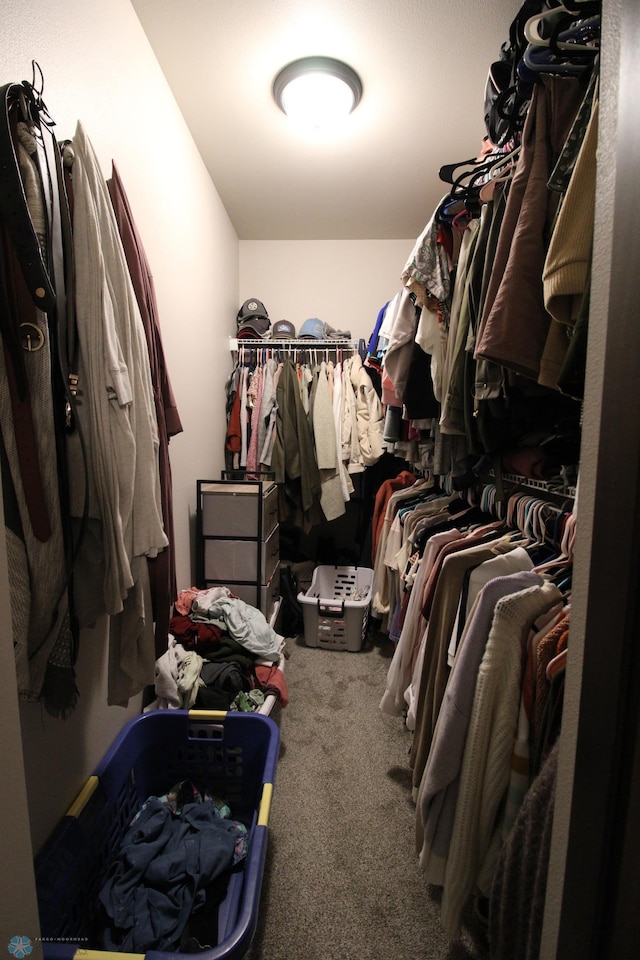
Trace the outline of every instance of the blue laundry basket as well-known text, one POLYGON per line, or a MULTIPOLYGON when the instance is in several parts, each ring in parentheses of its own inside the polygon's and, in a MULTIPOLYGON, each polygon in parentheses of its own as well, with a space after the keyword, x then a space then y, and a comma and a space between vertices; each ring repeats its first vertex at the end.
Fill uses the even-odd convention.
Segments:
POLYGON ((66 815, 36 857, 35 872, 44 960, 71 960, 78 950, 98 951, 98 958, 119 957, 117 953, 102 951, 93 941, 99 894, 108 869, 137 810, 148 797, 163 795, 178 781, 188 779, 228 802, 233 820, 243 821, 249 832, 248 855, 241 868, 231 871, 226 896, 218 911, 217 945, 198 954, 147 950, 146 960, 194 960, 234 960, 245 955, 255 933, 267 846, 269 812, 279 752, 279 728, 271 718, 257 714, 195 710, 161 711, 145 713, 126 724, 66 815))

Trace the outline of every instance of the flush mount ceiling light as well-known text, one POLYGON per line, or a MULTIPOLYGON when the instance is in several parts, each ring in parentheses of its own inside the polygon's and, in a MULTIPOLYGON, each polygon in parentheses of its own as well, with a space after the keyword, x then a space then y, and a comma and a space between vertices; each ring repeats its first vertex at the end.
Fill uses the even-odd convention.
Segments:
POLYGON ((279 72, 274 81, 273 94, 278 105, 287 116, 308 126, 320 129, 331 125, 347 117, 357 107, 362 95, 362 83, 353 69, 341 61, 326 57, 306 57, 290 63, 279 72))

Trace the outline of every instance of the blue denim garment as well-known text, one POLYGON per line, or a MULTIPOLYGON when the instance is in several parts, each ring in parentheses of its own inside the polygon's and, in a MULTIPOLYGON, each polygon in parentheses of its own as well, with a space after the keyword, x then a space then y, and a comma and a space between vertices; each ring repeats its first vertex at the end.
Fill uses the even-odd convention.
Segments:
POLYGON ((213 802, 186 804, 176 817, 159 798, 153 797, 146 802, 142 811, 125 835, 117 857, 99 894, 99 898, 108 920, 102 934, 102 949, 144 953, 150 949, 171 949, 176 945, 193 911, 204 905, 207 885, 232 866, 235 846, 243 827, 233 821, 221 819, 213 802))

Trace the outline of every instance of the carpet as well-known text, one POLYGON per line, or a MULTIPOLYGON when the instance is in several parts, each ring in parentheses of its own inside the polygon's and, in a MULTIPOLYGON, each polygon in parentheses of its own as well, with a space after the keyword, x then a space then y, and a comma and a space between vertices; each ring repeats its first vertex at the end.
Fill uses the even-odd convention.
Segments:
POLYGON ((411 736, 400 719, 381 713, 379 706, 392 653, 385 638, 379 636, 357 653, 306 647, 302 639, 288 641, 290 654, 285 673, 290 696, 289 706, 272 714, 280 726, 282 742, 269 824, 269 843, 256 937, 246 956, 251 960, 462 960, 485 956, 473 934, 451 943, 440 927, 437 897, 420 872, 414 846, 415 815, 408 758, 411 736))

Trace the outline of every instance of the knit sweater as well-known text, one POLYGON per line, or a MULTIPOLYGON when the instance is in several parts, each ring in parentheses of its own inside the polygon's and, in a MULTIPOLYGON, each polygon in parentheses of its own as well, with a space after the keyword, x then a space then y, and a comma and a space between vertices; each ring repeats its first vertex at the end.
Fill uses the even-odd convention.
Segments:
POLYGON ((418 789, 431 746, 435 727, 449 676, 449 669, 447 657, 449 642, 455 621, 463 582, 467 570, 497 555, 511 551, 514 547, 507 537, 477 544, 446 557, 437 581, 425 636, 423 661, 416 712, 416 730, 410 753, 410 761, 413 767, 413 785, 418 789))
POLYGON ((487 642, 497 602, 507 596, 531 587, 542 586, 542 579, 531 570, 494 578, 482 590, 462 638, 459 652, 447 686, 431 749, 418 794, 416 818, 416 840, 421 866, 426 873, 428 882, 443 883, 440 873, 446 860, 455 812, 460 770, 464 754, 466 733, 469 727, 477 677, 487 642))
POLYGON ((559 746, 557 742, 539 775, 532 785, 525 799, 513 828, 500 853, 490 895, 489 928, 490 954, 493 960, 538 960, 543 919, 552 828, 559 746))
POLYGON ((499 808, 509 781, 510 765, 517 725, 523 662, 523 646, 531 625, 539 615, 559 601, 561 593, 553 583, 545 583, 540 587, 534 586, 502 599, 496 605, 493 622, 478 675, 460 775, 460 784, 446 870, 441 909, 442 925, 451 938, 459 936, 461 917, 476 883, 484 893, 488 891, 497 852, 498 833, 496 823, 499 808))

